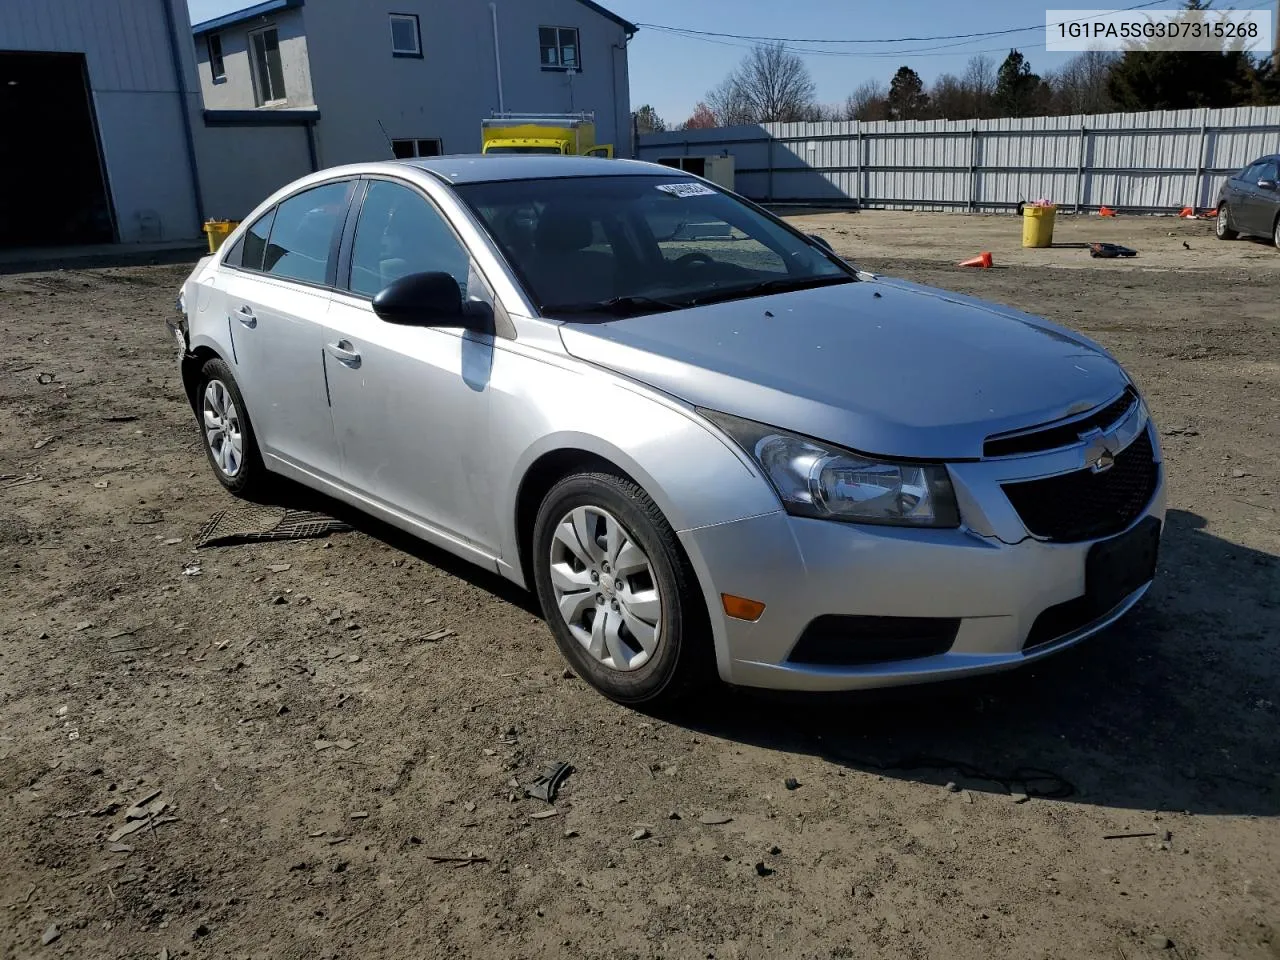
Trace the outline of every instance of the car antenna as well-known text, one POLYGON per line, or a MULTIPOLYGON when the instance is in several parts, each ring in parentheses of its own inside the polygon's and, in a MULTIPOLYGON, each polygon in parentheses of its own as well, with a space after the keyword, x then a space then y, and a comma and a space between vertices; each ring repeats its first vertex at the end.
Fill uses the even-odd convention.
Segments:
POLYGON ((385 139, 392 154, 393 160, 395 157, 394 145, 385 128, 385 127, 379 117, 376 121, 385 139))

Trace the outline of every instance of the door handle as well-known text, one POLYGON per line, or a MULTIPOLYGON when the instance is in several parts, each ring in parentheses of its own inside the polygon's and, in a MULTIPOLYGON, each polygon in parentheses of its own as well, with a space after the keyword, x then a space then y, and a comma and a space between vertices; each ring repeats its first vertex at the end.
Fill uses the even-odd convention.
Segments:
POLYGON ((237 312, 237 319, 245 326, 249 328, 255 327, 257 323, 256 315, 248 305, 242 305, 237 312))
POLYGON ((361 362, 361 355, 348 340, 344 339, 335 342, 326 344, 326 351, 337 360, 347 366, 354 368, 359 366, 361 362))

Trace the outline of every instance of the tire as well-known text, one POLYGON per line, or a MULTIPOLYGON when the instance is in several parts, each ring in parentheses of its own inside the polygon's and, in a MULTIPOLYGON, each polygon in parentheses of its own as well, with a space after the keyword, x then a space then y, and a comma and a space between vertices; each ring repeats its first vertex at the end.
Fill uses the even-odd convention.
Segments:
POLYGON ((267 473, 257 447, 256 439, 243 397, 229 366, 222 359, 214 358, 205 362, 199 373, 195 398, 195 410, 205 452, 216 477, 227 490, 238 496, 247 497, 260 492, 266 487, 267 473))
POLYGON ((1279 214, 1273 227, 1273 242, 1276 248, 1280 250, 1280 216, 1279 214))
POLYGON ((538 599, 560 650, 575 671, 606 697, 626 705, 672 703, 712 676, 712 645, 705 606, 694 573, 673 530, 651 498, 636 484, 612 473, 592 472, 569 476, 551 488, 540 506, 533 533, 533 572, 538 599))
POLYGON ((1215 234, 1219 240, 1234 240, 1239 236, 1238 232, 1230 227, 1230 219, 1228 207, 1225 203, 1220 203, 1218 209, 1217 216, 1215 222, 1215 234))

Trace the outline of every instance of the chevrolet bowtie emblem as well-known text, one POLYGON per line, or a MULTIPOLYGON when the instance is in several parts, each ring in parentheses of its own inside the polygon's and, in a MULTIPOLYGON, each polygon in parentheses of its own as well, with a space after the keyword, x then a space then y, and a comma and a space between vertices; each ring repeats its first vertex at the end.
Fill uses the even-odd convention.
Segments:
POLYGON ((1120 443, 1118 434, 1114 432, 1105 434, 1096 428, 1081 434, 1081 439, 1086 442, 1084 457, 1085 462, 1094 473, 1102 473, 1112 468, 1115 464, 1120 443))

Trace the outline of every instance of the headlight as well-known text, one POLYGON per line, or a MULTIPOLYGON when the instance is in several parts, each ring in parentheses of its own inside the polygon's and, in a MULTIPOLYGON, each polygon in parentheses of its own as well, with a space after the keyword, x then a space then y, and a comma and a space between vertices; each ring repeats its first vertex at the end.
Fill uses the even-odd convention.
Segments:
POLYGON ((959 525, 959 512, 947 470, 943 465, 873 459, 760 423, 712 411, 698 411, 726 432, 759 464, 790 514, 860 523, 953 528, 959 525))

